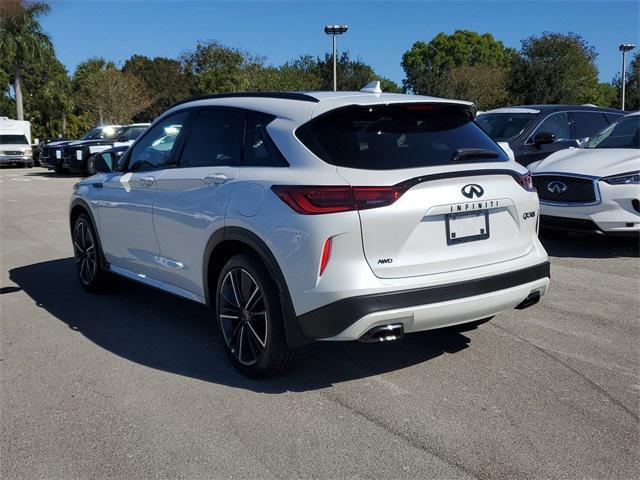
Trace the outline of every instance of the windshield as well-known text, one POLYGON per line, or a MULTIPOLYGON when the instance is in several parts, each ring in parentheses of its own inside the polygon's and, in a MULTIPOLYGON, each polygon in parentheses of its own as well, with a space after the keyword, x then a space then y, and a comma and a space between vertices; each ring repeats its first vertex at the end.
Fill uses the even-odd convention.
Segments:
POLYGON ((118 133, 117 137, 126 136, 127 140, 135 140, 146 130, 147 126, 129 126, 131 127, 122 128, 118 133))
POLYGON ((116 135, 121 129, 118 127, 106 126, 108 127, 96 127, 87 132, 80 140, 91 140, 111 138, 115 137, 116 135))
POLYGON ((295 131, 296 135, 303 144, 322 160, 333 165, 359 169, 382 170, 410 168, 457 163, 497 161, 508 161, 506 155, 472 120, 472 114, 465 105, 447 104, 410 103, 372 106, 351 106, 333 110, 312 120, 295 131))
POLYGON ((496 141, 503 142, 508 141, 518 136, 530 123, 537 114, 535 113, 486 113, 477 117, 476 121, 483 130, 496 141))
POLYGON ((597 134, 586 144, 584 148, 640 148, 640 115, 634 115, 622 119, 601 131, 597 134))
POLYGON ((9 134, 0 135, 0 144, 6 144, 4 145, 13 144, 21 144, 28 145, 28 141, 25 135, 16 134, 14 135, 9 134))

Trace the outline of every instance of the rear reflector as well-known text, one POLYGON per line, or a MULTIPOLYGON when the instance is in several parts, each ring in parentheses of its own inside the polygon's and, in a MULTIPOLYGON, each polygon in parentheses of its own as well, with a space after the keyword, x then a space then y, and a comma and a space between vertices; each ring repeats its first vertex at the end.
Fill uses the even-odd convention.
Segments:
POLYGON ((320 265, 319 276, 323 276, 322 275, 328 263, 330 256, 332 243, 332 239, 328 238, 325 242, 323 248, 320 265))
POLYGON ((314 214, 336 213, 345 211, 362 210, 387 206, 392 204, 405 193, 409 186, 401 184, 394 186, 372 187, 330 186, 291 186, 283 185, 271 187, 278 197, 298 213, 307 215, 314 214))

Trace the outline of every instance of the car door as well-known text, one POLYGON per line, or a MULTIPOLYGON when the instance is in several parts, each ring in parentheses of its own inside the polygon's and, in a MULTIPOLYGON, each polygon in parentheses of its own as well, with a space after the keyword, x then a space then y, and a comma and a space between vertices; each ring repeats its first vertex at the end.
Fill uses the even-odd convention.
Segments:
POLYGON ((177 144, 180 132, 188 117, 188 112, 181 112, 168 117, 157 124, 132 147, 125 159, 126 167, 123 171, 114 172, 102 183, 96 203, 98 208, 98 220, 103 251, 113 270, 123 269, 130 273, 144 277, 154 277, 158 267, 159 248, 154 228, 152 211, 157 189, 156 180, 158 173, 174 163, 174 148, 177 144))
POLYGON ((517 161, 525 166, 533 162, 544 159, 553 152, 571 147, 577 147, 578 145, 572 134, 569 112, 556 112, 550 114, 544 118, 527 139, 517 155, 517 161), (546 132, 555 135, 555 141, 552 143, 539 145, 535 144, 534 139, 535 135, 541 132, 546 132))
POLYGON ((220 108, 206 107, 198 111, 180 153, 179 167, 162 172, 157 179, 157 194, 154 210, 154 222, 160 250, 160 264, 159 279, 194 295, 199 299, 204 298, 202 275, 204 253, 207 242, 212 234, 224 226, 227 204, 237 179, 241 155, 244 126, 244 111, 232 108, 220 108))

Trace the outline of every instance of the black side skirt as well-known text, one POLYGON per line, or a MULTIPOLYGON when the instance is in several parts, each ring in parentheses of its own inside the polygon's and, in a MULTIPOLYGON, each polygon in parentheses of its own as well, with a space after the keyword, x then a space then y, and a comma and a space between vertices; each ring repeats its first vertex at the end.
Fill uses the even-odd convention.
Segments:
POLYGON ((298 316, 298 321, 304 335, 313 339, 318 339, 332 337, 338 334, 366 315, 376 312, 395 309, 436 303, 480 295, 513 287, 541 279, 550 277, 550 265, 548 261, 534 266, 499 275, 462 282, 417 289, 345 298, 298 316))

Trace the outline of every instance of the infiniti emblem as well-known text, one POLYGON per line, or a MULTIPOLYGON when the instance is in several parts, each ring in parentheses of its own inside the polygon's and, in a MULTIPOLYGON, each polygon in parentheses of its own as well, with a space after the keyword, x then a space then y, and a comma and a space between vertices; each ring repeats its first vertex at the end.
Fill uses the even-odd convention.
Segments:
POLYGON ((478 198, 482 196, 484 194, 484 190, 480 185, 474 184, 468 184, 463 187, 461 191, 464 196, 468 198, 472 198, 474 197, 478 198))
POLYGON ((550 182, 547 186, 547 190, 552 193, 558 193, 556 194, 564 193, 568 188, 566 184, 560 181, 552 181, 554 182, 550 182))

